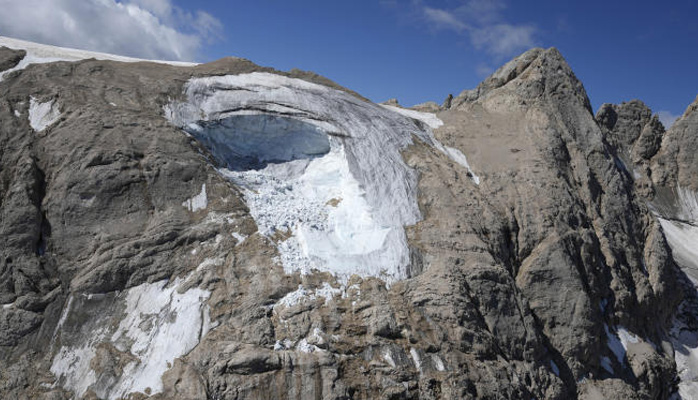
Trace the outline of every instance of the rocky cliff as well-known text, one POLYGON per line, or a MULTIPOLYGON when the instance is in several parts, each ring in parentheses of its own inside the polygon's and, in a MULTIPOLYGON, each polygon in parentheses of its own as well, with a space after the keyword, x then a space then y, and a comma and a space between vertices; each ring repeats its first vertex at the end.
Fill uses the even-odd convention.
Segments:
POLYGON ((689 399, 698 392, 698 301, 693 283, 698 279, 698 102, 667 131, 643 103, 604 104, 594 116, 582 85, 557 49, 532 49, 503 66, 480 85, 444 102, 407 110, 393 103, 380 105, 311 72, 280 72, 234 57, 203 65, 176 65, 54 48, 2 38, 0 52, 0 328, 0 394, 15 399, 129 398, 180 399, 570 399, 689 399))

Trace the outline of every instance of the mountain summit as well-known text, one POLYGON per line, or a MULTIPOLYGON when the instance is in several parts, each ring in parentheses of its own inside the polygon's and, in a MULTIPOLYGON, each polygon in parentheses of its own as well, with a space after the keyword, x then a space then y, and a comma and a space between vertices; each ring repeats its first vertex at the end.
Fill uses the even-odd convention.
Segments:
POLYGON ((557 49, 532 49, 504 65, 479 85, 443 102, 409 109, 397 103, 377 104, 312 72, 281 72, 233 57, 201 65, 147 61, 40 45, 0 37, 0 392, 5 398, 35 399, 661 399, 698 397, 698 301, 695 284, 698 271, 698 102, 667 131, 642 101, 603 105, 594 116, 583 86, 557 49))

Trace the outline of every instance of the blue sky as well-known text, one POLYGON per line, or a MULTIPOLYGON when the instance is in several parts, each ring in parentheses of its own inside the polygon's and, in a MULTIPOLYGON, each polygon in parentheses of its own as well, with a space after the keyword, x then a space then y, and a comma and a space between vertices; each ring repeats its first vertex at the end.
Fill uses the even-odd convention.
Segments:
POLYGON ((378 102, 394 97, 407 106, 431 100, 441 102, 447 94, 475 87, 489 72, 531 46, 558 47, 585 86, 595 109, 605 102, 619 102, 639 98, 665 117, 681 114, 698 93, 698 2, 692 1, 564 1, 462 0, 284 1, 260 0, 256 1, 112 0, 0 0, 0 34, 55 44, 150 58, 174 58, 207 61, 230 55, 248 58, 256 63, 284 70, 297 68, 315 71, 378 102), (20 17, 24 13, 41 23, 28 23, 20 17), (46 21, 42 21, 37 9, 45 10, 46 21))

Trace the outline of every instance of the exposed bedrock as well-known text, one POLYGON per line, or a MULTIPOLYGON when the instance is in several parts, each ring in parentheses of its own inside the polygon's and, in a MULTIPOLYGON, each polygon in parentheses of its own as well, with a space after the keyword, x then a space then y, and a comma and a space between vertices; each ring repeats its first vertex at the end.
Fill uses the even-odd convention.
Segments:
POLYGON ((11 49, 0 45, 0 73, 15 67, 26 55, 26 51, 22 50, 17 50, 11 49))
POLYGON ((698 385, 695 372, 698 359, 698 308, 696 298, 696 283, 698 279, 698 199, 696 167, 698 160, 696 154, 698 143, 698 116, 696 102, 688 107, 682 117, 666 132, 651 111, 638 100, 618 105, 603 104, 596 117, 609 140, 617 144, 618 153, 627 155, 624 162, 632 176, 636 193, 648 203, 660 221, 664 235, 671 249, 671 255, 682 271, 675 290, 682 290, 685 296, 676 314, 670 334, 679 376, 679 396, 685 399, 698 397, 698 385))

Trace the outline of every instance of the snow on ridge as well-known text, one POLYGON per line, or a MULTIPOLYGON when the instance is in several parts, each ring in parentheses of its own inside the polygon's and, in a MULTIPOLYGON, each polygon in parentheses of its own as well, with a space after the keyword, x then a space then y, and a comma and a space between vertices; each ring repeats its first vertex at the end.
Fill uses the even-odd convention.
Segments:
POLYGON ((414 110, 383 104, 380 105, 385 108, 393 111, 413 119, 418 120, 426 124, 433 129, 437 129, 443 125, 443 121, 436 116, 436 115, 432 113, 422 112, 414 110))
MULTIPOLYGON (((413 136, 432 146, 441 148, 428 127, 419 128, 409 117, 335 89, 298 79, 267 73, 254 72, 249 74, 193 78, 185 86, 186 102, 173 102, 164 108, 166 118, 186 132, 205 141, 208 130, 229 120, 234 127, 235 118, 273 116, 306 122, 329 137, 329 152, 305 158, 270 163, 257 170, 219 170, 222 174, 242 188, 249 208, 262 234, 271 237, 278 231, 290 234, 289 239, 277 243, 286 272, 321 270, 330 271, 343 282, 353 274, 379 277, 388 283, 407 278, 410 259, 404 227, 418 222, 422 218, 417 203, 417 174, 405 164, 400 152, 412 143, 413 136)), ((225 137, 216 130, 216 142, 225 145, 225 137)))
POLYGON ((59 120, 61 115, 59 107, 55 100, 55 99, 42 103, 37 101, 34 97, 30 97, 29 118, 30 125, 36 133, 42 131, 59 120))
POLYGON ((69 48, 41 44, 23 40, 0 36, 0 45, 8 48, 25 50, 27 53, 25 57, 18 65, 11 69, 0 73, 0 82, 7 73, 25 68, 31 64, 46 63, 60 61, 76 61, 93 58, 100 60, 107 60, 123 62, 142 62, 144 61, 156 63, 167 64, 175 66, 194 66, 198 63, 171 61, 151 60, 122 56, 99 52, 69 48))

